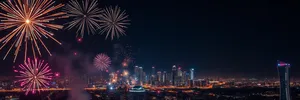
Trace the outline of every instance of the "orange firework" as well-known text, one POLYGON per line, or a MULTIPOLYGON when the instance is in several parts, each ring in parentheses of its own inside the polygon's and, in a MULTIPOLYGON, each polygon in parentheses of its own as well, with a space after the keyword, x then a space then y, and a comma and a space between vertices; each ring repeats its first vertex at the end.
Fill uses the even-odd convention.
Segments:
POLYGON ((62 12, 50 13, 64 6, 63 4, 59 4, 55 6, 53 6, 55 2, 51 0, 8 0, 5 2, 0 3, 0 7, 5 12, 0 12, 0 17, 1 21, 0 26, 0 30, 12 29, 10 33, 0 39, 0 42, 4 44, 0 48, 1 51, 5 45, 11 41, 13 41, 6 54, 3 59, 5 59, 10 51, 11 51, 14 46, 15 49, 14 56, 14 63, 23 44, 25 52, 24 61, 26 60, 27 52, 28 47, 32 49, 33 55, 36 59, 36 51, 41 57, 40 46, 46 49, 51 57, 51 54, 47 47, 42 40, 42 37, 54 39, 53 40, 60 44, 62 44, 53 37, 53 33, 46 30, 48 28, 55 30, 62 29, 64 26, 60 25, 49 23, 49 22, 59 18, 64 18, 68 17, 62 12), (27 45, 31 44, 31 46, 27 45))

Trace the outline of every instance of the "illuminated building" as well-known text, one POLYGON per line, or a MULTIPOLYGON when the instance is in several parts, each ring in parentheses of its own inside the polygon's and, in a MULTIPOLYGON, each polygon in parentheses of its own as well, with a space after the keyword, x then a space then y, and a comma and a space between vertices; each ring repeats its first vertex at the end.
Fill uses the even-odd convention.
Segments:
POLYGON ((176 76, 177 71, 175 70, 177 70, 175 65, 173 65, 172 70, 172 85, 175 86, 175 81, 177 74, 176 76))
POLYGON ((182 76, 183 78, 181 67, 178 67, 177 71, 176 82, 175 81, 176 86, 182 86, 183 84, 182 76))
POLYGON ((171 85, 172 83, 172 73, 167 73, 166 80, 166 84, 164 85, 171 85))
POLYGON ((162 81, 162 75, 161 71, 158 71, 157 74, 157 79, 160 84, 162 81))
POLYGON ((142 67, 139 67, 138 76, 138 80, 139 84, 141 84, 142 85, 144 80, 142 79, 144 79, 143 76, 144 76, 143 69, 142 67))
POLYGON ((190 80, 194 80, 194 69, 192 69, 194 68, 190 69, 190 80))
POLYGON ((194 69, 192 69, 194 68, 190 69, 190 84, 189 82, 191 88, 192 87, 194 86, 194 69))
POLYGON ((137 79, 138 79, 139 75, 139 68, 140 67, 136 66, 134 68, 134 78, 137 79))
POLYGON ((277 67, 280 80, 280 100, 291 100, 290 97, 290 64, 279 61, 278 60, 277 67))
POLYGON ((162 77, 162 82, 164 86, 166 83, 167 72, 165 71, 164 70, 162 77))
POLYGON ((155 85, 156 78, 155 75, 156 77, 155 73, 156 75, 155 68, 153 65, 152 69, 150 81, 150 84, 155 85))
POLYGON ((153 65, 151 75, 155 75, 155 67, 153 65))
POLYGON ((180 66, 177 71, 177 76, 182 76, 182 72, 180 66))
POLYGON ((182 73, 182 79, 181 79, 183 83, 184 86, 188 85, 187 84, 188 78, 187 73, 188 72, 184 71, 182 73))

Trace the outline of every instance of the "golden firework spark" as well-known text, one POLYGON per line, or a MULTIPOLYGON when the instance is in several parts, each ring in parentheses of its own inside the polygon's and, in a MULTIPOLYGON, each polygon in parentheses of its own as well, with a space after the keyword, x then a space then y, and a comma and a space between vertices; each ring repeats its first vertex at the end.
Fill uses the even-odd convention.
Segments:
POLYGON ((64 12, 60 12, 50 13, 64 6, 63 4, 60 4, 53 6, 55 2, 51 0, 8 0, 5 2, 1 2, 0 5, 1 9, 5 12, 0 12, 0 17, 1 21, 0 26, 0 30, 12 29, 10 33, 0 39, 3 44, 0 48, 1 51, 10 41, 14 41, 13 42, 3 59, 5 59, 14 46, 15 47, 14 58, 14 63, 23 44, 25 48, 24 61, 26 60, 28 45, 30 44, 32 45, 28 47, 32 49, 33 55, 36 59, 36 51, 41 57, 40 46, 44 47, 51 57, 51 54, 47 47, 42 40, 42 37, 54 39, 53 40, 60 44, 62 44, 53 37, 53 33, 46 30, 46 28, 56 30, 64 28, 62 25, 53 24, 48 22, 61 18, 67 18, 64 12))

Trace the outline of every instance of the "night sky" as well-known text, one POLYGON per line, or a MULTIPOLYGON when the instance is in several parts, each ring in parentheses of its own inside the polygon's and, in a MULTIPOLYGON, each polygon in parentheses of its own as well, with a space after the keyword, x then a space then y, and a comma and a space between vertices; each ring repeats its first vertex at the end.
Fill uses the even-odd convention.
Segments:
MULTIPOLYGON (((55 31, 57 39, 63 42, 63 46, 56 44, 53 40, 45 40, 53 54, 66 55, 67 53, 80 52, 85 55, 89 55, 92 59, 96 54, 104 52, 113 57, 114 52, 113 45, 118 44, 132 46, 136 65, 142 66, 146 69, 150 69, 153 65, 159 70, 163 70, 170 71, 173 64, 180 65, 184 69, 195 68, 198 77, 207 76, 236 77, 277 77, 276 60, 282 60, 291 63, 291 77, 299 77, 300 73, 296 73, 300 70, 300 61, 299 17, 299 2, 296 0, 290 1, 268 0, 196 0, 192 1, 178 0, 100 0, 100 8, 111 5, 118 5, 128 13, 131 25, 126 31, 127 35, 119 38, 119 40, 104 40, 105 36, 99 35, 85 35, 82 43, 76 43, 75 30, 63 30, 55 31)), ((0 62, 1 66, 0 75, 12 75, 12 66, 22 63, 22 58, 19 58, 15 64, 12 63, 12 54, 5 60, 0 62)), ((43 59, 49 59, 46 51, 43 51, 43 59)), ((6 50, 1 50, 1 57, 5 56, 6 50)), ((50 63, 54 70, 58 70, 55 65, 50 63)), ((62 25, 64 21, 58 20, 62 25)), ((3 35, 5 31, 1 31, 3 35)))

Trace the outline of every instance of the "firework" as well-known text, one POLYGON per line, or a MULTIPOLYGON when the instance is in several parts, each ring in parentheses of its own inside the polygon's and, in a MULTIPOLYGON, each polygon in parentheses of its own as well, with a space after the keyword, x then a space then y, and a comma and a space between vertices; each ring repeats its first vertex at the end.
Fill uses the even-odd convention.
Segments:
POLYGON ((102 11, 101 9, 97 8, 98 4, 97 0, 72 0, 68 2, 70 3, 65 6, 65 11, 71 19, 72 17, 73 19, 73 21, 69 22, 67 27, 65 28, 70 29, 76 27, 77 29, 77 36, 80 34, 82 38, 84 36, 84 32, 88 31, 87 32, 88 34, 93 33, 97 30, 96 29, 100 27, 98 23, 100 22, 100 15, 102 11))
POLYGON ((1 21, 0 26, 0 30, 12 29, 9 34, 0 39, 0 41, 4 44, 0 47, 0 51, 5 45, 11 41, 13 41, 12 44, 3 59, 5 59, 8 54, 12 49, 14 47, 16 48, 14 54, 14 63, 23 44, 24 45, 25 53, 24 60, 26 60, 27 51, 28 47, 31 48, 34 56, 35 58, 36 52, 41 56, 40 47, 41 46, 46 49, 50 56, 51 54, 47 47, 42 40, 42 37, 49 38, 50 38, 60 44, 62 44, 60 42, 53 37, 53 33, 46 30, 46 28, 57 30, 63 28, 63 26, 55 24, 49 23, 51 21, 61 18, 66 18, 65 13, 62 12, 50 13, 64 6, 63 4, 59 4, 53 7, 54 1, 50 0, 7 0, 7 2, 1 2, 0 5, 1 9, 6 13, 0 12, 0 17, 1 21), (27 46, 30 45, 31 43, 31 46, 27 46))
POLYGON ((122 35, 125 35, 125 30, 123 29, 128 27, 126 26, 129 25, 128 15, 126 15, 126 12, 121 10, 118 6, 115 6, 115 8, 111 7, 106 8, 103 10, 104 12, 101 17, 100 29, 100 33, 102 34, 106 32, 106 40, 110 34, 110 37, 112 41, 115 36, 118 38, 122 35))
POLYGON ((94 66, 98 69, 102 71, 104 71, 110 66, 111 62, 110 56, 109 58, 106 54, 101 54, 103 53, 99 54, 94 58, 94 66))
POLYGON ((131 62, 131 58, 127 57, 125 57, 122 63, 123 68, 124 67, 127 67, 131 62))
POLYGON ((130 73, 126 70, 124 70, 122 74, 123 74, 124 77, 127 77, 129 74, 130 73))
POLYGON ((19 73, 19 75, 15 77, 20 78, 20 80, 14 82, 19 83, 20 83, 20 86, 24 89, 22 90, 26 90, 26 96, 30 90, 33 94, 36 93, 37 90, 39 93, 42 88, 46 88, 49 86, 49 82, 52 78, 52 75, 51 70, 46 62, 45 64, 43 60, 36 60, 38 59, 30 60, 28 57, 28 60, 23 64, 19 65, 20 70, 16 70, 15 68, 14 72, 19 73))

